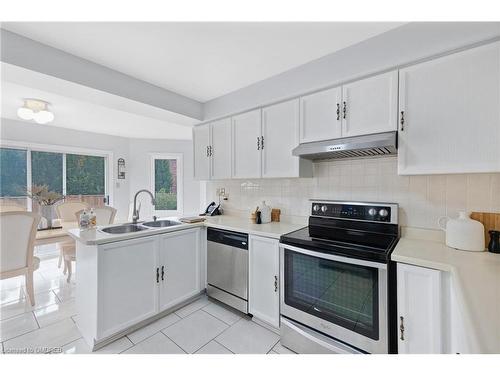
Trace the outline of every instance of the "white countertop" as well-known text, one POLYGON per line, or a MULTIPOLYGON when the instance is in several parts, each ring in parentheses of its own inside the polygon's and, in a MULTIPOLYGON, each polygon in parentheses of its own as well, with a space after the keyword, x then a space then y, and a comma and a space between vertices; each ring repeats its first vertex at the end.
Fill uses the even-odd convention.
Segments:
MULTIPOLYGON (((97 245, 125 240, 143 237, 191 228, 207 226, 222 229, 242 232, 250 234, 279 239, 281 235, 304 227, 304 225, 279 222, 274 222, 266 224, 253 224, 247 219, 231 216, 219 215, 221 216, 207 217, 205 222, 189 224, 182 224, 170 227, 160 228, 153 228, 146 230, 135 232, 119 234, 111 234, 100 231, 101 229, 110 225, 88 230, 70 229, 67 233, 74 239, 86 245, 97 245)), ((161 219, 177 220, 179 219, 170 217, 161 219)))
POLYGON ((205 224, 208 227, 242 232, 250 234, 279 239, 281 235, 303 228, 308 225, 280 222, 273 222, 265 224, 255 224, 251 223, 250 219, 231 216, 220 215, 220 216, 207 217, 205 224))
POLYGON ((410 231, 400 239, 390 258, 395 261, 449 272, 456 287, 457 298, 464 311, 464 319, 473 350, 479 353, 500 353, 500 255, 487 252, 470 252, 457 250, 446 246, 435 231, 410 231))

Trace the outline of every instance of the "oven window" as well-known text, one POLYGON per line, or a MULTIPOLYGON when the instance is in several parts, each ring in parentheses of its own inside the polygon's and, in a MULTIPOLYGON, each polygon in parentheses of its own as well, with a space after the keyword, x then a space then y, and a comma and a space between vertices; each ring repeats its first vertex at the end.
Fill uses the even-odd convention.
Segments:
POLYGON ((284 302, 290 306, 375 340, 379 339, 378 312, 378 269, 370 267, 350 264, 320 258, 295 252, 290 250, 285 250, 284 266, 285 288, 284 302))

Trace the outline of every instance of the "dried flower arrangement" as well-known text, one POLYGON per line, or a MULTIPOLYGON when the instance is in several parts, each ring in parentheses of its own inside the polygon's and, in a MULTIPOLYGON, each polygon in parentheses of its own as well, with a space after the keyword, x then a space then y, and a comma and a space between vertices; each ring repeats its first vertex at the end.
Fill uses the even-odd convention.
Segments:
POLYGON ((48 185, 33 185, 30 190, 27 190, 26 193, 27 196, 35 201, 42 206, 49 206, 54 204, 64 199, 63 195, 57 192, 53 191, 49 191, 48 185))

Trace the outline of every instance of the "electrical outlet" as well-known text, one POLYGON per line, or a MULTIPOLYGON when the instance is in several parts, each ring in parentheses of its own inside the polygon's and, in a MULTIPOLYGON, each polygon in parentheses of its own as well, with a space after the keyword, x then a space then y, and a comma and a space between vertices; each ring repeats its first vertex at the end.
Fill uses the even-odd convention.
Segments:
POLYGON ((219 189, 220 191, 220 195, 225 195, 225 188, 221 188, 219 189))

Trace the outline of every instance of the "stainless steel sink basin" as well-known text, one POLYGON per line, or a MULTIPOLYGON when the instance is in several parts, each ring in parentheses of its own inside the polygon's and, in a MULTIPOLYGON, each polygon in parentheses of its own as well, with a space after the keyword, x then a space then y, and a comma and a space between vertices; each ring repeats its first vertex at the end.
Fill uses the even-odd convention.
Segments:
POLYGON ((158 220, 156 221, 151 221, 142 223, 143 226, 150 227, 168 227, 183 224, 180 222, 169 220, 158 220))
POLYGON ((124 225, 110 227, 104 228, 103 227, 102 231, 110 234, 120 234, 141 231, 150 229, 148 228, 133 224, 126 224, 124 225))

